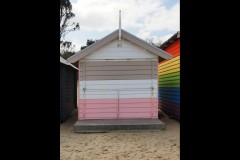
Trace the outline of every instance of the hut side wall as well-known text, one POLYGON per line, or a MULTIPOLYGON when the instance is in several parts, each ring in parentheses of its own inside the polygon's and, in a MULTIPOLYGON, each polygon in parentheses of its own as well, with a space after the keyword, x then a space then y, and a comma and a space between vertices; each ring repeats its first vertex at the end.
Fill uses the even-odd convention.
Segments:
POLYGON ((80 62, 79 68, 80 78, 80 92, 78 110, 78 120, 87 119, 119 119, 142 118, 158 118, 158 95, 157 56, 154 55, 127 41, 123 40, 121 41, 122 47, 118 47, 118 40, 112 42, 88 56, 80 62))
POLYGON ((165 49, 164 50, 169 53, 173 55, 173 59, 162 61, 164 62, 159 63, 158 67, 159 81, 159 108, 168 113, 172 116, 178 119, 180 119, 180 39, 179 39, 165 49))
POLYGON ((76 70, 71 67, 60 63, 60 123, 64 122, 67 118, 74 108, 77 108, 77 90, 76 92, 77 84, 77 70, 76 70))

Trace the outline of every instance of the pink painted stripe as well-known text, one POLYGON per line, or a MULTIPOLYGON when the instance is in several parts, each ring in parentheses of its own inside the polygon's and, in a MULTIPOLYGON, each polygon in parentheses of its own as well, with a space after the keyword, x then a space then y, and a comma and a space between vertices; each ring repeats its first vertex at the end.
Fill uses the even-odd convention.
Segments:
POLYGON ((117 119, 117 118, 121 119, 142 118, 158 118, 158 98, 128 98, 124 99, 86 99, 85 101, 85 105, 83 104, 84 100, 80 99, 79 101, 78 114, 78 118, 79 120, 86 119, 117 119), (153 101, 155 103, 150 103, 153 101))
MULTIPOLYGON (((106 113, 102 114, 104 113, 91 113, 93 114, 89 114, 85 115, 85 119, 83 116, 83 114, 79 114, 78 120, 93 119, 117 119, 117 114, 106 113)), ((151 118, 151 114, 149 113, 137 113, 133 115, 134 114, 128 113, 126 114, 121 114, 119 115, 119 119, 128 119, 145 118, 151 118)), ((158 116, 155 112, 152 117, 153 119, 157 119, 158 117, 158 116)))
POLYGON ((158 98, 125 98, 123 99, 119 99, 119 102, 122 103, 136 103, 136 102, 140 103, 153 102, 151 101, 156 102, 158 102, 158 98))
POLYGON ((91 104, 86 103, 84 107, 84 104, 82 103, 78 105, 80 106, 79 107, 80 109, 85 107, 86 108, 97 108, 95 109, 102 108, 117 108, 118 106, 118 104, 117 103, 111 104, 107 104, 109 103, 104 104, 98 103, 100 104, 94 103, 95 104, 89 103, 91 104))
MULTIPOLYGON (((117 113, 118 111, 117 107, 115 108, 108 108, 100 109, 102 108, 98 109, 93 108, 95 109, 86 109, 85 112, 89 114, 92 113, 117 113)), ((84 113, 83 110, 80 109, 79 111, 80 113, 84 113)))
POLYGON ((86 118, 84 118, 82 113, 78 114, 79 116, 78 115, 79 120, 84 119, 116 119, 117 115, 117 113, 96 113, 86 114, 85 117, 86 118))
MULTIPOLYGON (((153 102, 151 101, 158 103, 158 99, 157 97, 155 98, 129 98, 119 99, 119 102, 122 103, 144 103, 153 102)), ((118 99, 84 99, 86 100, 82 99, 79 99, 79 103, 95 103, 100 104, 98 103, 102 104, 101 103, 103 104, 110 103, 118 103, 118 99)))

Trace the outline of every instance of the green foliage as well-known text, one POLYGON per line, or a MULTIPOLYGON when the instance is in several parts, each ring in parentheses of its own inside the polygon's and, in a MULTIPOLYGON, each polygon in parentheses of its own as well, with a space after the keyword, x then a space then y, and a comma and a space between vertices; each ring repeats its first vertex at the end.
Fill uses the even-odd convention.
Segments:
POLYGON ((86 46, 82 46, 81 49, 82 50, 89 46, 98 41, 98 40, 87 39, 87 41, 86 46))
POLYGON ((63 58, 66 59, 70 57, 75 54, 77 53, 74 52, 66 52, 62 54, 59 55, 63 58))
POLYGON ((71 48, 72 43, 68 41, 64 41, 65 36, 70 32, 75 31, 80 29, 79 23, 72 22, 72 23, 69 22, 71 18, 72 18, 76 15, 73 13, 72 12, 72 6, 70 0, 60 0, 60 43, 61 53, 63 53, 67 50, 71 48))

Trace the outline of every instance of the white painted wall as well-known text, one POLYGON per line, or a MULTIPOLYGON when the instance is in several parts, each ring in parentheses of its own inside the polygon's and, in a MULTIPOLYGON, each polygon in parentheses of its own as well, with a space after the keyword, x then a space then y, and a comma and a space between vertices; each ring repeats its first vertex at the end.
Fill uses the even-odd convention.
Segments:
MULTIPOLYGON (((85 97, 87 99, 101 99, 118 98, 118 91, 120 96, 119 98, 157 98, 158 94, 158 84, 157 80, 152 79, 154 80, 114 80, 94 81, 80 81, 80 91, 83 91, 83 88, 86 88, 85 97), (152 85, 154 88, 153 92, 151 89, 152 85)), ((84 92, 80 92, 80 98, 84 98, 84 92)))
POLYGON ((153 54, 138 46, 126 40, 120 40, 122 41, 114 40, 113 41, 102 47, 98 50, 85 57, 86 60, 95 59, 132 59, 130 58, 138 59, 142 59, 146 58, 147 59, 158 58, 157 55, 153 54), (118 47, 119 42, 120 43, 122 44, 121 47, 118 47))

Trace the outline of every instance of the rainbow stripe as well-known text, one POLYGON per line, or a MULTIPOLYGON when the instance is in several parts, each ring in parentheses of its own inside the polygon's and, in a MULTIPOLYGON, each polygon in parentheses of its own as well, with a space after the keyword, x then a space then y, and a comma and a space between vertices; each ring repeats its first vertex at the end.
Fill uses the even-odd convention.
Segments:
POLYGON ((170 60, 163 62, 165 63, 160 63, 158 66, 158 77, 159 91, 158 95, 159 99, 159 108, 160 108, 174 116, 176 118, 180 119, 180 55, 179 55, 170 60))

